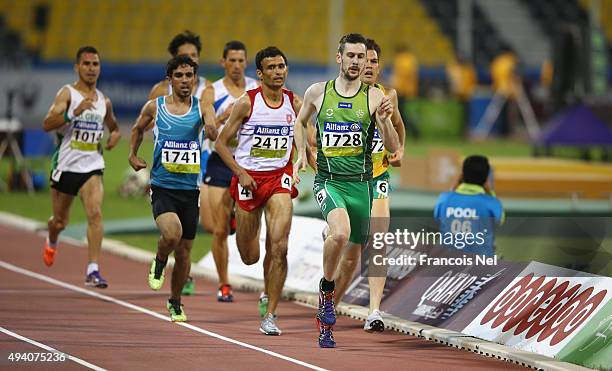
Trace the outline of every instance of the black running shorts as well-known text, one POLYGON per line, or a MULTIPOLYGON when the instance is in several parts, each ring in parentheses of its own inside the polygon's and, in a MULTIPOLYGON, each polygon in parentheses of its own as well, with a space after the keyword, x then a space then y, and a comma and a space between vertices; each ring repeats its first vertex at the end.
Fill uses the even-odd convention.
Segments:
POLYGON ((65 172, 57 170, 52 170, 50 177, 50 186, 60 192, 76 196, 83 185, 93 176, 97 175, 102 176, 104 169, 99 169, 87 173, 65 172))
POLYGON ((212 152, 208 159, 206 173, 203 179, 203 183, 212 186, 220 187, 225 188, 229 188, 233 174, 230 168, 225 164, 221 158, 216 152, 212 152))
POLYGON ((199 190, 179 190, 163 188, 155 186, 151 186, 151 202, 153 215, 155 220, 161 214, 169 212, 177 214, 182 227, 182 239, 191 240, 195 239, 199 215, 199 190))

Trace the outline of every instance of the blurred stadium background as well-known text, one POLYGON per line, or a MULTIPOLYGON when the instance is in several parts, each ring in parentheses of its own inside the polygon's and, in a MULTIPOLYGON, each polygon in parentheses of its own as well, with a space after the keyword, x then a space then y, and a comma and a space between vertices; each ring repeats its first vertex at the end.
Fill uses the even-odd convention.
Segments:
MULTIPOLYGON (((608 231, 599 246, 591 246, 583 261, 576 262, 576 255, 566 254, 562 262, 550 252, 529 251, 505 255, 521 260, 539 260, 588 270, 592 261, 611 258, 609 233, 612 210, 612 95, 610 91, 612 44, 612 0, 376 0, 310 0, 283 4, 267 0, 256 1, 186 0, 179 3, 157 0, 0 0, 0 118, 0 139, 6 139, 12 124, 26 162, 17 162, 12 155, 0 160, 0 209, 44 221, 51 211, 46 181, 53 138, 40 131, 42 119, 60 86, 75 80, 72 67, 75 52, 82 45, 93 45, 101 52, 102 74, 98 87, 111 98, 124 133, 120 147, 106 155, 104 212, 107 235, 152 250, 157 239, 147 202, 140 198, 123 198, 118 191, 126 177, 129 128, 154 83, 163 78, 168 42, 176 34, 189 28, 202 36, 201 73, 212 81, 224 74, 218 64, 224 43, 235 38, 246 43, 251 57, 264 46, 277 45, 287 54, 290 66, 288 86, 301 95, 309 84, 337 76, 334 54, 341 34, 357 31, 377 40, 383 49, 384 83, 399 90, 407 128, 406 159, 401 169, 394 169, 393 215, 430 215, 436 195, 455 182, 462 156, 477 153, 489 156, 494 166, 494 185, 510 216, 585 216, 603 218, 608 231), (27 175, 32 175, 35 194, 25 193, 27 175)), ((79 205, 72 208, 72 233, 78 237, 86 218, 79 205)), ((297 213, 320 216, 305 188, 297 213)), ((208 250, 208 236, 196 239, 196 260, 208 250)), ((610 272, 610 267, 598 267, 595 273, 610 272)), ((246 74, 254 76, 254 67, 251 62, 246 74)), ((141 153, 150 153, 150 142, 141 153)))

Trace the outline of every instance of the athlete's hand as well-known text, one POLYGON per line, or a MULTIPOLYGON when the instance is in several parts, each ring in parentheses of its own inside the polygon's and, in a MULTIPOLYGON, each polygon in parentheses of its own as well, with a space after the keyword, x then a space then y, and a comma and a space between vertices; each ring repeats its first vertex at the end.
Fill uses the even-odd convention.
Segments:
POLYGON ((304 154, 298 154, 297 158, 293 166, 293 183, 295 184, 299 184, 300 180, 299 176, 299 172, 302 172, 306 170, 307 165, 307 161, 305 160, 306 154, 307 153, 302 153, 304 154))
POLYGON ((73 112, 75 116, 75 117, 80 115, 86 110, 90 109, 94 107, 94 103, 92 99, 88 98, 86 98, 75 108, 73 112))
POLYGON ((246 171, 242 171, 238 176, 238 180, 240 184, 242 187, 251 191, 255 191, 257 188, 257 184, 254 180, 246 171))
POLYGON ((401 162, 403 158, 404 154, 404 150, 405 149, 401 148, 399 150, 392 154, 388 156, 389 164, 394 167, 398 167, 401 166, 401 162))
POLYGON ((394 108, 391 101, 388 97, 384 96, 382 100, 380 105, 378 108, 376 113, 380 120, 383 121, 387 119, 388 118, 390 118, 393 112, 394 108))
POLYGON ((218 135, 218 131, 216 125, 212 124, 205 124, 205 129, 204 127, 206 137, 211 140, 214 141, 216 140, 218 135))
POLYGON ((136 156, 132 155, 128 159, 131 166, 135 171, 138 171, 147 167, 147 162, 142 159, 136 156))

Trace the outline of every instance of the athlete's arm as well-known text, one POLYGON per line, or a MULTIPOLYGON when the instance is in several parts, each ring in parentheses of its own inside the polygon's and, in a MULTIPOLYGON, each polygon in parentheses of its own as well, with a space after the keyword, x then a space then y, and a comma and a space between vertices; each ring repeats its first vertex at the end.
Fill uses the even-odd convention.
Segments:
POLYGON ((297 176, 297 171, 304 171, 306 168, 306 163, 305 159, 307 159, 306 149, 307 143, 307 135, 306 130, 309 119, 316 111, 316 107, 315 102, 322 96, 325 83, 317 83, 312 85, 306 90, 301 108, 297 116, 295 125, 294 138, 298 153, 298 157, 294 165, 294 176, 297 176))
MULTIPOLYGON (((66 87, 59 90, 43 122, 43 129, 48 132, 59 128, 74 118, 75 117, 69 117, 67 112, 70 102, 70 90, 66 87)), ((73 116, 79 116, 83 111, 95 107, 92 99, 86 98, 77 106, 73 112, 73 116)))
MULTIPOLYGON (((217 126, 215 121, 215 117, 214 108, 211 104, 209 104, 203 99, 200 102, 200 109, 202 113, 202 117, 204 124, 205 135, 209 139, 213 141, 217 139, 218 133, 217 126)), ((203 98, 206 96, 206 92, 203 92, 203 98)), ((209 88, 207 87, 205 91, 209 88)))
MULTIPOLYGON (((207 85, 202 94, 201 105, 202 109, 203 117, 205 123, 216 126, 214 129, 219 128, 221 124, 217 119, 215 114, 214 105, 214 88, 211 83, 207 82, 207 85)), ((216 133, 214 140, 216 139, 216 133)), ((215 134, 217 131, 215 130, 215 134)))
POLYGON ((232 103, 228 105, 225 111, 216 118, 216 123, 217 127, 218 127, 225 123, 229 117, 231 113, 234 103, 232 103))
MULTIPOLYGON (((306 156, 307 162, 316 172, 316 150, 314 152, 312 149, 312 139, 314 139, 314 135, 312 135, 311 130, 313 130, 313 126, 309 119, 306 132, 307 141, 306 150, 306 156)), ((302 98, 298 95, 294 93, 293 106, 295 112, 300 112, 303 104, 302 98)), ((294 175, 294 179, 296 183, 299 183, 300 178, 294 175)), ((316 140, 314 140, 314 147, 316 148, 316 140)))
POLYGON ((165 79, 161 81, 154 85, 149 94, 148 99, 152 100, 158 97, 167 95, 168 91, 168 85, 169 83, 167 79, 165 79))
POLYGON ((369 94, 374 107, 376 111, 375 115, 377 126, 379 129, 385 148, 392 153, 396 152, 399 148, 399 140, 397 132, 395 130, 391 121, 391 116, 393 112, 393 107, 389 98, 385 97, 382 91, 375 87, 370 87, 369 94))
POLYGON ((143 139, 144 132, 154 125, 154 118, 156 114, 156 107, 155 100, 149 100, 142 108, 141 112, 131 130, 130 148, 128 160, 133 169, 137 171, 147 167, 146 161, 139 157, 138 156, 138 151, 143 139))
POLYGON ((394 109, 391 119, 394 128, 398 135, 399 139, 399 148, 396 152, 392 153, 389 157, 389 164, 393 166, 401 166, 401 161, 403 158, 404 153, 405 135, 405 127, 399 109, 399 105, 398 101, 397 92, 395 89, 389 89, 388 93, 388 97, 391 99, 394 109))
POLYGON ((248 118, 251 112, 251 102, 248 94, 243 94, 235 103, 231 113, 215 145, 215 149, 221 158, 237 177, 241 186, 252 191, 257 190, 257 184, 249 174, 236 162, 229 149, 229 141, 236 136, 245 119, 248 118))
MULTIPOLYGON (((164 79, 155 84, 151 90, 148 97, 148 100, 153 100, 161 96, 169 95, 168 94, 168 87, 169 83, 167 79, 164 79)), ((147 130, 152 129, 153 125, 153 122, 151 122, 150 126, 145 129, 147 130)))
POLYGON ((120 130, 119 131, 117 120, 114 114, 111 101, 108 97, 105 97, 106 109, 106 115, 104 119, 104 123, 109 129, 110 134, 105 147, 106 150, 110 150, 116 146, 119 141, 121 137, 120 130))
POLYGON ((67 121, 64 113, 67 111, 69 103, 70 97, 70 93, 68 87, 62 87, 57 93, 53 102, 43 122, 43 129, 47 132, 58 128, 64 125, 67 121))

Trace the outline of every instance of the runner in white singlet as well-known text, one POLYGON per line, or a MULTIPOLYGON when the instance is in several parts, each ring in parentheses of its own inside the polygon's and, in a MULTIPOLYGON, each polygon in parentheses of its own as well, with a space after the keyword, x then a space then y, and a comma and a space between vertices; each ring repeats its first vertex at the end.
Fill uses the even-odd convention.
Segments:
MULTIPOLYGON (((208 187, 208 200, 203 200, 202 206, 210 209, 214 215, 213 238, 211 249, 217 270, 219 282, 219 288, 217 294, 217 300, 221 302, 233 302, 233 296, 232 290, 228 277, 228 257, 227 238, 232 228, 232 216, 233 202, 228 191, 232 175, 231 171, 213 149, 206 166, 206 170, 203 180, 204 185, 208 187)), ((221 132, 225 122, 229 116, 235 101, 247 90, 258 87, 256 80, 244 75, 247 62, 247 52, 246 47, 241 41, 229 41, 224 46, 221 64, 225 71, 225 76, 205 89, 202 100, 205 105, 214 108, 218 127, 221 132)), ((230 145, 232 153, 235 146, 235 141, 231 141, 230 145)))
POLYGON ((102 141, 105 125, 111 131, 104 149, 111 150, 120 139, 120 133, 112 108, 111 101, 95 88, 100 74, 100 59, 97 50, 89 45, 79 49, 76 56, 75 70, 78 74, 78 80, 70 85, 66 85, 59 90, 44 120, 43 127, 45 131, 57 131, 58 146, 52 160, 52 168, 50 180, 53 216, 48 220, 48 233, 43 252, 44 263, 48 266, 53 265, 57 249, 57 242, 59 234, 68 224, 70 209, 74 196, 80 195, 88 220, 87 234, 89 263, 87 267, 85 285, 104 289, 108 286, 107 281, 100 275, 98 263, 103 235, 102 208, 103 193, 102 176, 105 164, 102 154, 102 141))
POLYGON ((256 263, 260 258, 259 233, 262 214, 265 210, 266 230, 266 254, 264 258, 264 277, 266 290, 269 298, 259 330, 266 335, 280 335, 281 331, 276 324, 276 311, 287 274, 287 246, 292 217, 292 197, 298 196, 293 184, 293 166, 291 158, 293 147, 293 134, 296 112, 301 108, 301 100, 283 88, 287 74, 287 63, 284 54, 275 47, 269 47, 258 52, 256 56, 257 74, 261 81, 261 87, 249 91, 237 100, 224 129, 221 133, 216 145, 217 152, 233 173, 230 189, 231 195, 237 204, 236 211, 237 226, 236 233, 236 242, 243 262, 248 265, 256 263), (230 145, 238 133, 238 144, 234 159, 230 145))

